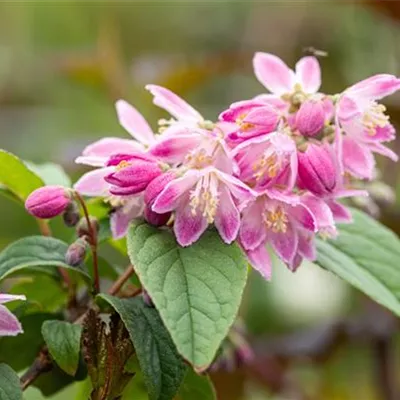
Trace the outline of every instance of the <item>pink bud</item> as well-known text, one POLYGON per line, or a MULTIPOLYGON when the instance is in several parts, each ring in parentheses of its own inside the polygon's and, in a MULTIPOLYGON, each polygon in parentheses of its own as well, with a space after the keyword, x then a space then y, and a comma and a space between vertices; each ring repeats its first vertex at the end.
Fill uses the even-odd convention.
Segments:
POLYGON ((146 206, 144 210, 144 216, 147 222, 154 226, 162 226, 166 224, 170 218, 171 214, 171 212, 169 212, 161 214, 154 212, 150 207, 146 206))
POLYGON ((125 166, 112 173, 105 177, 106 181, 114 186, 110 188, 110 192, 115 195, 132 195, 144 191, 150 182, 163 172, 156 162, 138 161, 134 161, 131 165, 125 166))
POLYGON ((65 255, 65 262, 69 265, 73 266, 77 266, 81 264, 84 261, 86 254, 87 247, 88 245, 85 239, 79 237, 76 241, 69 246, 65 255))
POLYGON ((316 101, 308 100, 303 103, 297 113, 295 122, 296 126, 300 133, 304 136, 313 136, 317 134, 321 131, 324 126, 325 118, 325 111, 322 103, 316 101))
POLYGON ((298 169, 298 174, 301 186, 318 196, 325 196, 331 194, 336 189, 338 172, 336 160, 332 150, 328 144, 318 145, 310 143, 305 153, 299 152, 298 157, 299 162, 298 169))
POLYGON ((25 207, 30 214, 38 218, 46 219, 48 218, 52 218, 63 213, 67 208, 71 200, 70 195, 64 187, 60 186, 45 186, 32 192, 25 202, 25 207))

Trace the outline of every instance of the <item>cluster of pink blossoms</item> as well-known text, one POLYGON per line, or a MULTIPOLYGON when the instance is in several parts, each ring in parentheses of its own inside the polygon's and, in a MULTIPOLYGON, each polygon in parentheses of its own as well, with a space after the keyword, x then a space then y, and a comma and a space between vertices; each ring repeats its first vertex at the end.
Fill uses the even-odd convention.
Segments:
POLYGON ((315 57, 304 57, 297 63, 294 72, 277 56, 258 52, 253 59, 256 78, 271 92, 251 99, 234 103, 220 114, 217 123, 204 119, 200 113, 168 89, 153 85, 146 87, 154 97, 154 104, 171 113, 172 119, 159 121, 159 132, 155 134, 139 112, 123 100, 117 102, 116 107, 120 123, 134 139, 104 138, 88 146, 76 162, 98 168, 82 176, 75 186, 76 191, 88 196, 102 196, 112 206, 111 227, 115 239, 124 236, 132 219, 144 217, 152 225, 172 224, 178 243, 186 247, 197 241, 212 223, 227 244, 237 240, 253 267, 267 279, 271 277, 271 264, 267 244, 294 271, 304 258, 314 260, 316 256, 314 240, 317 233, 327 237, 336 237, 335 222, 350 222, 351 214, 337 199, 366 193, 350 189, 355 179, 372 179, 374 175, 374 153, 379 153, 397 161, 397 156, 382 143, 393 140, 395 133, 383 106, 375 101, 400 89, 400 80, 391 75, 381 74, 364 80, 334 96, 319 92, 321 77, 319 63, 315 57))

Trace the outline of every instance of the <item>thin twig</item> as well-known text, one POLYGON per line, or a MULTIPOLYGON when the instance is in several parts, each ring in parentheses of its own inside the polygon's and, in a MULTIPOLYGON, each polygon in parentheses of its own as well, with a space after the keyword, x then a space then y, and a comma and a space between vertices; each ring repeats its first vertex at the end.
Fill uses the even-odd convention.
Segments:
POLYGON ((26 389, 43 373, 47 372, 51 370, 53 366, 48 352, 47 347, 44 346, 35 360, 28 370, 26 371, 20 379, 22 391, 26 389))
POLYGON ((93 226, 91 222, 86 204, 83 198, 78 192, 74 192, 75 197, 81 205, 84 213, 85 218, 87 222, 89 234, 90 245, 92 253, 93 263, 94 286, 96 294, 100 292, 100 280, 98 267, 97 244, 97 233, 93 226))
POLYGON ((129 265, 122 275, 117 279, 108 291, 108 294, 113 295, 117 294, 125 283, 134 273, 134 269, 132 265, 129 265))

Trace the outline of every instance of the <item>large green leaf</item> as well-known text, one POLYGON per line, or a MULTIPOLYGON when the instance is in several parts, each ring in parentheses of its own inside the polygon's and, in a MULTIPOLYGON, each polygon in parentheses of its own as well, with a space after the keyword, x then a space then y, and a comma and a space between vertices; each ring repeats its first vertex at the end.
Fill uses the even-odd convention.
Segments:
POLYGON ((186 375, 179 392, 178 397, 179 400, 215 400, 217 399, 215 390, 212 382, 210 378, 206 375, 200 375, 196 374, 193 370, 189 369, 186 375))
POLYGON ((45 272, 53 273, 52 267, 61 267, 79 273, 88 281, 91 279, 84 266, 73 267, 65 263, 64 259, 68 246, 66 243, 54 238, 41 236, 30 236, 19 240, 11 244, 0 253, 0 281, 11 274, 26 268, 33 268, 45 272))
POLYGON ((42 326, 42 334, 52 357, 63 370, 70 375, 74 376, 78 368, 80 353, 80 341, 82 329, 81 326, 72 324, 68 322, 53 320, 51 321, 46 321, 42 326))
POLYGON ((66 187, 71 187, 71 180, 64 170, 63 167, 57 164, 48 162, 49 163, 37 164, 33 164, 35 163, 25 161, 25 165, 33 172, 42 179, 45 185, 60 185, 66 187))
POLYGON ((171 231, 157 229, 145 223, 139 223, 131 227, 128 236, 128 252, 137 274, 150 295, 175 343, 179 352, 198 370, 204 370, 209 366, 235 318, 239 307, 247 276, 247 264, 241 251, 236 244, 226 245, 215 231, 208 231, 192 246, 183 248, 178 245, 171 231))
POLYGON ((157 311, 153 308, 146 307, 141 298, 120 299, 106 294, 97 296, 108 302, 116 311, 120 316, 126 327, 133 343, 148 391, 150 400, 171 400, 177 392, 183 379, 186 368, 160 318, 157 311))
POLYGON ((24 202, 32 191, 44 185, 44 181, 40 178, 23 163, 24 162, 11 153, 1 150, 0 151, 0 184, 3 185, 24 202))
POLYGON ((17 374, 6 364, 0 364, 0 400, 22 400, 22 391, 19 378, 17 374))
POLYGON ((393 232, 361 211, 353 209, 352 213, 354 218, 354 223, 339 225, 339 236, 334 240, 317 240, 318 257, 317 263, 340 277, 398 315, 400 315, 400 240, 393 232))

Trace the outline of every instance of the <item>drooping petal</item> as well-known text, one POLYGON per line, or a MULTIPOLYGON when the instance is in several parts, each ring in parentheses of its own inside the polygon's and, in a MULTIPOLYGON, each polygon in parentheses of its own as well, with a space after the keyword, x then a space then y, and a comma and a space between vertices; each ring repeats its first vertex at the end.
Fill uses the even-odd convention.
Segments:
POLYGON ((21 300, 25 301, 26 300, 26 296, 24 295, 16 295, 0 293, 0 304, 2 304, 17 300, 21 300))
POLYGON ((124 100, 118 100, 115 105, 118 117, 120 123, 124 128, 129 133, 139 142, 146 145, 152 145, 155 141, 155 136, 151 128, 147 122, 141 114, 132 106, 124 100))
POLYGON ((295 77, 294 73, 281 59, 276 56, 271 54, 257 52, 253 59, 253 65, 255 74, 258 80, 271 92, 278 95, 281 95, 292 91, 295 81, 295 77))
POLYGON ((74 188, 76 190, 81 194, 87 196, 107 196, 109 193, 110 184, 106 182, 104 178, 115 170, 115 167, 106 167, 95 170, 89 172, 85 174, 75 183, 74 188))
POLYGON ((285 262, 290 264, 293 260, 296 254, 298 245, 298 234, 296 229, 289 223, 285 232, 275 232, 269 231, 268 234, 269 239, 273 248, 279 257, 285 262))
POLYGON ((307 194, 301 197, 301 201, 304 207, 305 207, 310 211, 313 216, 317 230, 323 232, 327 233, 331 236, 336 236, 336 230, 335 223, 332 212, 330 208, 323 199, 322 199, 310 194, 307 194))
POLYGON ((23 332, 22 327, 20 323, 16 317, 4 306, 0 305, 0 337, 3 336, 15 336, 23 332))
POLYGON ((312 232, 316 232, 317 230, 317 223, 313 215, 308 208, 301 204, 297 205, 297 206, 290 208, 290 213, 291 217, 295 219, 298 224, 303 228, 307 230, 312 232))
POLYGON ((350 212, 345 206, 334 200, 328 200, 327 203, 333 215, 334 219, 336 222, 345 223, 351 223, 353 220, 352 216, 350 212))
POLYGON ((166 110, 173 116, 179 120, 183 119, 188 120, 195 122, 202 121, 203 119, 201 115, 192 107, 188 103, 182 99, 177 95, 169 90, 163 87, 155 85, 146 85, 146 89, 154 96, 153 100, 154 104, 166 110))
POLYGON ((138 197, 133 197, 123 206, 119 208, 111 214, 110 219, 110 227, 112 235, 114 239, 119 239, 123 237, 127 234, 130 224, 133 219, 141 216, 143 212, 144 208, 144 204, 142 196, 136 196, 138 197))
POLYGON ((235 204, 229 191, 225 185, 221 184, 219 186, 219 203, 217 212, 215 218, 214 224, 224 242, 229 244, 233 242, 236 238, 238 234, 240 225, 240 214, 235 204))
POLYGON ((349 172, 349 173, 358 178, 371 180, 373 178, 375 165, 375 160, 371 151, 367 146, 361 144, 346 135, 343 139, 343 163, 345 171, 349 172))
POLYGON ((321 85, 321 72, 319 63, 316 57, 310 56, 301 58, 296 65, 296 77, 297 81, 301 86, 303 90, 307 93, 316 93, 321 85))
POLYGON ((160 214, 172 211, 176 208, 182 196, 188 192, 197 182, 201 175, 198 170, 190 170, 183 176, 172 181, 167 184, 162 192, 156 198, 152 207, 152 210, 160 214))
POLYGON ((80 156, 75 159, 75 163, 95 167, 104 167, 107 163, 108 157, 90 156, 80 156))
POLYGON ((196 214, 193 214, 191 205, 190 207, 189 196, 181 201, 182 206, 177 208, 175 215, 174 231, 178 242, 181 246, 185 247, 190 245, 199 239, 206 229, 208 225, 207 219, 203 216, 201 212, 197 212, 196 214))
POLYGON ((272 271, 272 265, 270 256, 266 248, 265 243, 263 243, 254 250, 244 250, 252 267, 256 270, 262 275, 264 279, 269 280, 271 279, 272 271))
POLYGON ((399 158, 397 154, 393 151, 387 147, 380 143, 369 143, 368 145, 369 147, 372 151, 385 156, 391 159, 392 161, 397 162, 399 158))
POLYGON ((260 246, 260 244, 265 242, 266 233, 264 224, 262 218, 262 209, 263 211, 262 201, 255 201, 250 205, 245 208, 242 213, 241 227, 239 233, 240 241, 243 247, 247 250, 252 250, 260 246))
POLYGON ((192 134, 188 135, 184 135, 170 136, 163 140, 163 138, 161 141, 151 148, 150 153, 154 156, 166 162, 174 164, 183 162, 188 153, 198 146, 201 140, 201 135, 192 134))

